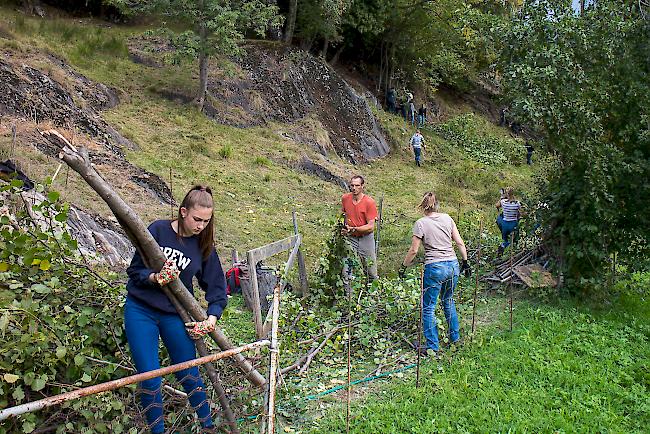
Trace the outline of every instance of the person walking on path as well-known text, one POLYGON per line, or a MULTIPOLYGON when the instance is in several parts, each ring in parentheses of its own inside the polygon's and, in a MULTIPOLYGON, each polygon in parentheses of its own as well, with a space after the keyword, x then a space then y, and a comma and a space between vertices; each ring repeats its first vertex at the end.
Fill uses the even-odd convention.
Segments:
POLYGON ((354 175, 350 181, 350 188, 351 192, 347 193, 342 196, 342 211, 345 216, 345 224, 342 230, 342 234, 346 236, 352 248, 361 258, 366 275, 371 282, 378 278, 374 234, 375 221, 378 215, 376 204, 372 198, 364 193, 365 181, 363 177, 359 175, 354 175))
POLYGON ((467 260, 467 250, 454 221, 448 214, 439 212, 439 204, 434 193, 430 191, 424 195, 419 207, 425 215, 414 223, 412 234, 412 243, 404 259, 399 271, 400 277, 404 277, 406 268, 411 265, 421 245, 423 245, 425 254, 425 262, 422 305, 423 332, 426 340, 426 347, 417 350, 423 352, 431 350, 437 354, 440 349, 435 310, 437 299, 440 298, 448 325, 449 340, 452 345, 460 340, 460 329, 458 316, 453 298, 453 294, 461 271, 467 277, 471 277, 471 269, 467 260), (452 241, 456 243, 462 258, 462 264, 460 268, 453 246, 452 241))
POLYGON ((416 164, 419 167, 421 167, 421 156, 422 148, 426 148, 424 142, 424 138, 421 134, 419 128, 411 138, 409 143, 413 150, 414 155, 416 164))
POLYGON ((389 113, 396 113, 396 92, 394 88, 395 87, 390 87, 390 88, 387 93, 386 98, 387 105, 387 109, 389 113))
MULTIPOLYGON (((158 220, 149 225, 149 230, 168 259, 160 271, 147 268, 139 252, 135 252, 127 272, 129 279, 126 286, 127 294, 124 310, 124 321, 127 340, 137 371, 141 373, 159 368, 159 337, 163 340, 173 365, 196 358, 196 349, 193 340, 213 331, 227 304, 226 283, 219 258, 215 250, 213 238, 213 198, 209 187, 195 186, 186 195, 180 205, 177 218, 173 220, 158 220), (160 288, 178 277, 191 292, 194 278, 205 292, 208 319, 201 322, 184 324, 174 307, 160 288)), ((204 430, 212 429, 213 425, 204 385, 196 366, 176 373, 176 377, 184 388, 204 430)), ((142 390, 140 399, 151 433, 157 434, 165 432, 163 412, 161 377, 139 383, 142 390)))
POLYGON ((496 204, 496 208, 503 213, 503 217, 500 222, 499 226, 502 234, 502 242, 498 249, 498 256, 502 255, 504 251, 510 244, 509 238, 511 233, 515 231, 518 227, 518 223, 521 216, 521 210, 522 206, 520 202, 515 199, 513 187, 508 187, 504 190, 505 194, 505 198, 502 197, 496 204))

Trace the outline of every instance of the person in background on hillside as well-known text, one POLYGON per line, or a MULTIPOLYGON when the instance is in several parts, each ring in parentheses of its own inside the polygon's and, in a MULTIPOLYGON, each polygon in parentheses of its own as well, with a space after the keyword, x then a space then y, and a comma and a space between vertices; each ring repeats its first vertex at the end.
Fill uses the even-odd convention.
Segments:
POLYGON ((420 108, 418 110, 418 128, 421 128, 426 123, 427 109, 426 107, 423 103, 420 108))
POLYGON ((421 134, 419 128, 411 138, 409 143, 413 151, 416 164, 419 167, 421 167, 421 156, 422 148, 426 148, 424 142, 424 138, 421 134))
MULTIPOLYGON (((160 368, 159 355, 159 337, 163 340, 173 365, 196 358, 196 350, 193 340, 213 331, 227 303, 226 284, 220 261, 214 247, 213 234, 213 200, 210 188, 196 185, 186 195, 180 205, 177 218, 173 220, 158 220, 149 225, 149 230, 167 258, 162 270, 154 270, 146 267, 140 253, 136 251, 127 272, 128 276, 126 303, 124 309, 124 321, 127 340, 138 373, 160 368), (205 292, 208 318, 202 322, 184 324, 173 305, 160 288, 179 277, 188 290, 192 291, 194 277, 205 292)), ((197 367, 176 372, 176 377, 187 393, 190 403, 196 412, 201 425, 207 432, 213 425, 204 385, 197 367)), ((164 433, 161 377, 140 382, 142 390, 140 398, 151 433, 164 433)))
POLYGON ((507 120, 508 113, 508 109, 507 107, 503 107, 500 111, 500 115, 499 126, 506 126, 508 123, 508 118, 507 120))
POLYGON ((370 282, 378 278, 374 234, 375 221, 378 215, 376 204, 372 198, 364 193, 365 181, 363 177, 359 175, 354 175, 350 181, 350 188, 351 192, 347 193, 342 196, 342 211, 345 217, 345 225, 341 233, 346 236, 352 248, 360 257, 367 276, 370 282))
POLYGON ((412 126, 414 126, 416 121, 416 111, 414 103, 412 99, 411 102, 409 104, 409 119, 408 119, 412 126))
POLYGON ((526 141, 525 145, 527 153, 526 158, 527 165, 532 165, 532 157, 534 150, 534 148, 532 144, 528 141, 526 141))
POLYGON ((504 191, 506 197, 502 197, 496 204, 496 208, 503 213, 503 217, 499 226, 501 231, 503 241, 498 248, 498 256, 501 256, 506 248, 510 245, 510 234, 514 232, 518 227, 518 223, 521 216, 521 210, 522 206, 520 202, 515 199, 513 187, 507 187, 504 191))
POLYGON ((396 93, 394 87, 390 87, 390 88, 387 93, 386 97, 387 107, 388 112, 391 113, 395 114, 396 112, 396 93))
POLYGON ((422 305, 423 332, 426 339, 426 347, 417 349, 423 353, 430 349, 437 354, 440 348, 435 309, 438 297, 440 298, 448 325, 449 338, 452 345, 460 340, 460 329, 458 316, 453 298, 453 294, 461 272, 467 277, 471 277, 471 269, 467 260, 467 251, 453 219, 447 214, 439 212, 439 204, 434 193, 430 191, 424 195, 419 206, 425 216, 415 222, 412 233, 412 243, 399 270, 400 277, 404 278, 406 268, 411 265, 421 245, 424 245, 425 259, 422 305), (462 264, 460 268, 453 246, 452 241, 456 243, 462 258, 462 264))

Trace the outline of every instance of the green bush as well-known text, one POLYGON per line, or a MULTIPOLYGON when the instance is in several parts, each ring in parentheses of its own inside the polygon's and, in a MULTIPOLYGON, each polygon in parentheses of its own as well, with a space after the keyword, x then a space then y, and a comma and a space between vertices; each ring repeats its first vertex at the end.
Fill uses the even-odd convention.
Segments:
POLYGON ((499 165, 508 163, 519 164, 524 161, 525 149, 523 141, 489 133, 488 121, 472 113, 467 113, 453 118, 443 124, 433 124, 432 129, 454 146, 464 151, 471 159, 487 165, 499 165))
MULTIPOLYGON (((125 343, 121 322, 116 321, 116 307, 120 306, 123 296, 116 287, 99 278, 84 264, 77 248, 77 243, 65 229, 64 223, 67 219, 68 205, 60 202, 58 193, 37 187, 47 195, 43 201, 34 205, 19 196, 22 182, 16 180, 0 189, 0 208, 6 207, 14 212, 0 218, 0 340, 0 374, 4 380, 0 385, 0 407, 9 407, 107 380, 127 374, 116 365, 121 362, 120 352, 125 343), (106 364, 96 365, 88 357, 104 360, 106 364)), ((111 394, 92 397, 7 421, 0 428, 0 432, 31 432, 51 417, 63 421, 56 432, 73 431, 80 432, 83 427, 92 427, 99 432, 121 432, 128 417, 124 413, 123 401, 131 391, 122 389, 111 394)))

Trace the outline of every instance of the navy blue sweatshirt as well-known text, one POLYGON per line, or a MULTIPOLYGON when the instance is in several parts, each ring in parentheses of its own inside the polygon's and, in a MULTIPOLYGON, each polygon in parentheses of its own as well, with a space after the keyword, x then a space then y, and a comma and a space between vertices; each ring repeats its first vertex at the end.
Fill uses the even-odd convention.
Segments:
MULTIPOLYGON (((171 220, 159 220, 152 223, 148 229, 161 248, 167 259, 173 260, 180 271, 180 279, 188 290, 193 293, 193 277, 196 276, 200 287, 205 291, 205 297, 208 304, 207 314, 220 318, 227 303, 226 284, 224 275, 217 252, 213 249, 207 259, 203 260, 199 244, 198 236, 194 235, 190 237, 178 237, 171 225, 171 220)), ((160 271, 147 268, 144 263, 140 254, 136 251, 127 272, 129 279, 126 287, 128 295, 147 305, 165 312, 176 313, 176 310, 158 284, 150 281, 148 275, 160 271)))

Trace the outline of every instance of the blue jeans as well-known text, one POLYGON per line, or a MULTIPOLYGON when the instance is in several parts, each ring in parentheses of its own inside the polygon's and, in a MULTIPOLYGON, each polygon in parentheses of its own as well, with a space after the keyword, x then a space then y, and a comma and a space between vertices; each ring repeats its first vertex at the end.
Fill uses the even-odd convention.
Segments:
POLYGON ((421 148, 417 147, 413 147, 415 159, 415 161, 419 167, 421 160, 421 148))
POLYGON ((442 303, 445 316, 447 320, 449 336, 452 343, 457 341, 460 337, 460 330, 459 321, 453 298, 453 293, 459 278, 459 265, 457 260, 444 261, 432 263, 425 265, 424 278, 423 313, 422 311, 424 335, 426 339, 427 348, 435 351, 439 351, 439 340, 437 326, 437 322, 435 316, 435 309, 438 297, 440 297, 442 303))
POLYGON ((510 234, 516 230, 518 226, 518 220, 512 221, 508 221, 502 220, 500 227, 502 234, 502 238, 503 242, 501 243, 501 247, 505 248, 510 245, 510 234))
MULTIPOLYGON (((130 349, 136 368, 139 373, 160 368, 158 349, 159 345, 159 335, 162 339, 174 364, 196 359, 196 351, 194 343, 189 337, 180 316, 156 310, 128 296, 124 311, 124 319, 126 334, 130 349)), ((190 403, 196 411, 199 421, 203 427, 212 427, 213 423, 210 416, 210 409, 204 386, 197 367, 175 372, 176 377, 187 393, 190 403)), ((141 391, 141 404, 144 410, 149 427, 152 433, 164 433, 163 409, 161 387, 162 380, 160 376, 140 383, 141 391)))

